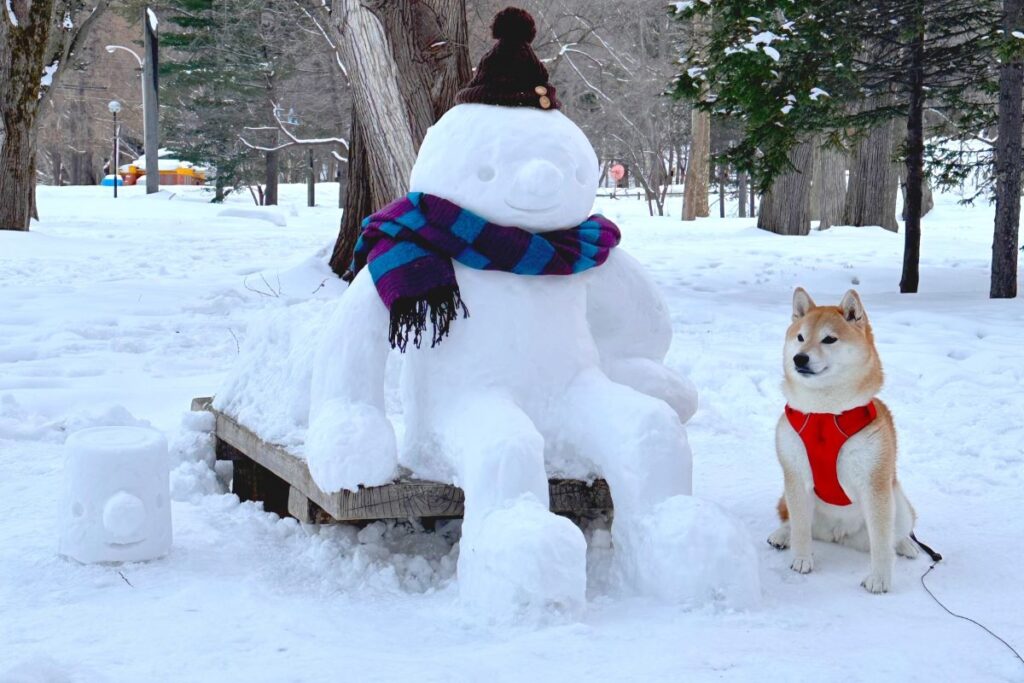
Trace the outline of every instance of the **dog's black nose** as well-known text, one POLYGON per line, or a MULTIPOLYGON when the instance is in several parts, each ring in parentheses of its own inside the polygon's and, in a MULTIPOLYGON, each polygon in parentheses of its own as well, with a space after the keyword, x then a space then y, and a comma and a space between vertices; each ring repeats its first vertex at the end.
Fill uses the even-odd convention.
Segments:
POLYGON ((797 368, 803 368, 807 366, 809 362, 809 356, 804 353, 799 353, 794 356, 793 360, 797 368))

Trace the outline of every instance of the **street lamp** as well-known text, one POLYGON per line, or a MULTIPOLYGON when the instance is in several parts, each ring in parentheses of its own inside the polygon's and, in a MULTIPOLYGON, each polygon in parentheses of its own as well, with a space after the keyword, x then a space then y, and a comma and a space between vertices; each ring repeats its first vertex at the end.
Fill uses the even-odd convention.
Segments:
POLYGON ((119 129, 117 121, 117 115, 121 108, 120 102, 113 100, 108 103, 108 109, 111 113, 113 117, 114 135, 114 148, 112 169, 113 173, 114 198, 116 199, 118 195, 117 188, 118 184, 119 152, 119 129))
MULTIPOLYGON (((134 57, 138 64, 140 71, 141 100, 144 112, 145 110, 145 92, 146 94, 144 63, 142 58, 133 50, 127 47, 119 45, 107 45, 105 49, 108 53, 112 54, 117 50, 121 50, 130 54, 134 57)), ((143 116, 143 141, 145 138, 145 116, 143 116)))

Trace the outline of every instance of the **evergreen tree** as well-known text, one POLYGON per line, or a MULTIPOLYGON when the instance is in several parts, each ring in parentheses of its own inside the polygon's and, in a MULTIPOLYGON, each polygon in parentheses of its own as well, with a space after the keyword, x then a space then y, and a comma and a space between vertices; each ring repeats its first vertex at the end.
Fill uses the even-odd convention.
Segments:
POLYGON ((743 139, 723 156, 753 176, 765 192, 777 176, 792 170, 791 153, 820 134, 827 145, 846 147, 878 126, 894 119, 906 122, 906 137, 900 153, 907 168, 906 246, 901 292, 917 292, 921 202, 925 163, 940 186, 953 184, 978 165, 976 150, 963 143, 994 123, 996 20, 999 14, 994 0, 719 0, 676 4, 681 18, 711 14, 713 27, 706 44, 690 46, 683 58, 685 71, 678 76, 674 92, 715 115, 736 118, 743 128, 743 139), (925 145, 924 112, 926 108, 942 121, 925 145))
MULTIPOLYGON (((290 50, 302 50, 293 40, 289 49, 282 37, 297 34, 295 27, 305 16, 293 8, 279 8, 277 0, 170 0, 168 22, 178 27, 162 34, 162 44, 169 54, 161 63, 163 102, 167 102, 167 146, 184 159, 213 166, 218 200, 224 192, 256 177, 256 151, 243 142, 243 133, 264 147, 268 190, 276 188, 278 124, 275 113, 277 83, 287 76, 293 66, 290 50)), ((276 203, 276 189, 273 196, 267 203, 276 203)))

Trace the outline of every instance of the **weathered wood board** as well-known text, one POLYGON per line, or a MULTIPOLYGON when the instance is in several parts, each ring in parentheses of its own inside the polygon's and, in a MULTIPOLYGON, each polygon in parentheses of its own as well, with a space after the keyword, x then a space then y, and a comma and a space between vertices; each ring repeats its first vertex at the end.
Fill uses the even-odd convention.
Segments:
MULTIPOLYGON (((248 428, 212 407, 212 398, 193 399, 192 411, 209 411, 214 415, 217 459, 234 461, 234 491, 244 500, 261 500, 268 511, 295 517, 301 521, 318 523, 327 521, 358 522, 392 519, 425 518, 457 518, 463 515, 464 494, 458 487, 449 484, 405 478, 388 485, 360 488, 356 491, 324 492, 314 482, 305 461, 278 445, 264 441, 248 428)), ((607 513, 612 509, 611 495, 605 480, 597 480, 592 484, 578 480, 552 479, 549 487, 551 512, 573 516, 607 513)))

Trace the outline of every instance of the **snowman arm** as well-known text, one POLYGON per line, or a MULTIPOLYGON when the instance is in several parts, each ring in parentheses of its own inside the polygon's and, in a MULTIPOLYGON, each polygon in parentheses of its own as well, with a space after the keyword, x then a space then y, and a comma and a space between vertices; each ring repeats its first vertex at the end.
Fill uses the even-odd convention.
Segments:
POLYGON ((311 413, 328 400, 338 400, 369 405, 384 411, 385 368, 390 347, 388 341, 389 315, 374 286, 368 269, 363 268, 342 296, 338 306, 323 332, 315 361, 311 395, 311 413))
POLYGON ((662 364, 672 340, 671 321, 667 306, 656 286, 636 260, 621 249, 614 249, 605 263, 594 270, 588 285, 587 313, 589 325, 600 355, 602 369, 611 380, 667 402, 685 423, 695 411, 697 403, 696 389, 690 381, 662 364))
POLYGON ((309 425, 304 446, 309 471, 319 487, 328 492, 343 489, 354 490, 360 485, 380 485, 393 480, 397 466, 397 448, 394 430, 386 415, 384 401, 385 370, 389 351, 388 339, 389 315, 375 289, 368 271, 364 269, 345 292, 323 332, 314 363, 310 400, 309 425))

